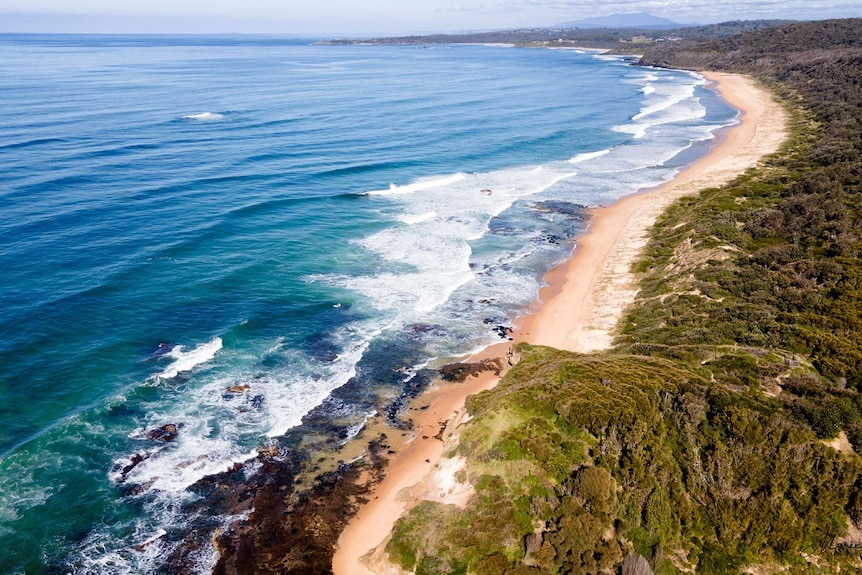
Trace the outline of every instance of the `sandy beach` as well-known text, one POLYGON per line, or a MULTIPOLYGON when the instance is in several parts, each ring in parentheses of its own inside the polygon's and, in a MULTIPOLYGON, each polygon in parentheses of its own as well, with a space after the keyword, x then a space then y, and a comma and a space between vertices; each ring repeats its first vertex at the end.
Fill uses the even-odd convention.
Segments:
MULTIPOLYGON (((547 287, 540 291, 538 311, 520 318, 513 339, 578 352, 590 352, 610 348, 619 318, 637 294, 637 279, 630 269, 647 242, 649 229, 664 210, 679 198, 705 188, 721 186, 758 163, 765 156, 777 151, 786 136, 786 112, 771 96, 746 77, 720 73, 703 73, 730 105, 741 111, 740 123, 728 130, 708 153, 660 188, 635 193, 610 206, 594 209, 588 233, 579 240, 572 258, 546 275, 547 287)), ((464 506, 472 493, 468 486, 453 481, 458 462, 440 465, 441 456, 457 439, 457 427, 465 417, 464 404, 469 395, 494 386, 499 378, 488 371, 461 384, 442 384, 420 397, 413 407, 414 438, 396 450, 385 477, 341 535, 333 563, 335 575, 396 574, 402 571, 386 561, 381 550, 396 520, 414 503, 427 498, 464 506)), ((510 344, 498 344, 470 360, 506 355, 510 344)))

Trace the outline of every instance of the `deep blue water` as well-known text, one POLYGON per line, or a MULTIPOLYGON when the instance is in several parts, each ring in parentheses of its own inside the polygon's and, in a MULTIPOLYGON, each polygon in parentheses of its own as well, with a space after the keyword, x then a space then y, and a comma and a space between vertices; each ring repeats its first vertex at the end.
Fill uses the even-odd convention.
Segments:
POLYGON ((310 41, 267 37, 0 36, 0 556, 1 572, 145 573, 157 567, 167 549, 157 544, 135 552, 132 545, 184 520, 177 510, 193 481, 247 457, 288 430, 339 386, 386 360, 406 373, 496 340, 488 323, 506 323, 534 302, 544 272, 569 254, 584 224, 568 214, 572 204, 599 205, 666 180, 708 146, 714 131, 733 122, 736 115, 693 73, 637 68, 620 59, 568 50, 530 50, 488 46, 414 47, 315 47, 310 41), (146 438, 146 431, 170 423, 180 424, 178 438, 163 448, 146 438), (150 455, 124 478, 119 471, 135 452, 150 455), (245 394, 224 394, 234 385, 250 386, 245 394), (141 486, 142 495, 123 496, 129 485, 141 486), (397 341, 404 357, 384 352, 397 341))

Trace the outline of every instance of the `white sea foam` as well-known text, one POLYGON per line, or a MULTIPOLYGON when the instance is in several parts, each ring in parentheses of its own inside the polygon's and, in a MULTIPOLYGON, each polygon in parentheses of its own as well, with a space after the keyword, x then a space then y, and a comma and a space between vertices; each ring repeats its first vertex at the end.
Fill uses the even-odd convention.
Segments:
POLYGON ((215 122, 220 121, 225 119, 225 115, 220 113, 210 112, 205 112, 183 116, 183 119, 193 120, 203 122, 215 122))
POLYGON ((411 225, 421 223, 427 221, 436 217, 438 213, 432 211, 421 214, 404 214, 397 216, 398 220, 406 224, 411 225))
POLYGON ((645 123, 630 123, 632 124, 627 124, 612 126, 611 129, 617 132, 630 134, 637 139, 643 138, 647 134, 647 130, 651 127, 651 124, 645 123))
POLYGON ((166 448, 152 452, 148 458, 134 468, 126 477, 127 483, 141 485, 149 489, 172 493, 179 493, 206 476, 226 471, 233 463, 250 459, 258 455, 256 450, 243 451, 235 443, 236 438, 226 434, 216 434, 211 422, 204 420, 193 420, 187 417, 186 423, 174 443, 166 448))
POLYGON ((5 524, 13 522, 26 515, 29 510, 45 503, 55 492, 63 487, 62 485, 41 486, 34 478, 33 469, 26 469, 14 463, 11 467, 17 468, 18 473, 10 476, 7 480, 0 482, 0 532, 6 529, 5 524))
POLYGON ((361 421, 358 422, 348 427, 346 431, 345 436, 340 442, 341 445, 344 445, 354 438, 360 433, 367 423, 368 419, 376 415, 377 411, 370 411, 363 414, 361 421))
POLYGON ((369 342, 380 334, 380 328, 372 325, 365 325, 354 331, 363 334, 333 362, 326 366, 325 378, 318 378, 307 376, 290 381, 281 381, 278 393, 268 395, 264 405, 267 415, 267 429, 265 433, 266 437, 279 437, 301 422, 303 416, 323 401, 332 391, 345 384, 356 375, 356 366, 368 347, 369 342))
POLYGON ((389 228, 360 240, 358 244, 376 256, 384 264, 379 272, 369 275, 316 277, 308 279, 326 282, 362 294, 374 309, 395 313, 399 322, 427 321, 429 314, 450 300, 453 293, 476 279, 471 267, 472 243, 478 241, 488 233, 490 220, 510 208, 519 199, 541 194, 568 179, 576 179, 577 174, 566 161, 545 165, 527 166, 490 172, 461 173, 422 180, 393 188, 402 192, 390 194, 388 200, 396 203, 396 219, 411 225, 389 228))
POLYGON ((411 194, 420 191, 436 187, 450 185, 464 178, 465 174, 460 173, 440 178, 433 178, 423 179, 413 183, 406 185, 399 186, 391 183, 389 188, 385 190, 375 190, 367 192, 368 195, 398 195, 411 194))
MULTIPOLYGON (((234 464, 255 458, 261 438, 281 436, 301 422, 303 416, 320 404, 334 390, 356 375, 356 366, 371 340, 380 333, 379 327, 371 325, 357 325, 355 330, 333 335, 344 350, 332 361, 318 362, 300 353, 269 344, 261 345, 262 354, 293 354, 288 369, 269 372, 265 377, 253 376, 244 377, 234 372, 228 376, 210 372, 198 372, 194 378, 200 380, 191 387, 179 386, 165 390, 175 398, 161 398, 147 414, 147 419, 129 436, 141 446, 116 461, 109 478, 114 482, 142 486, 146 492, 178 495, 203 477, 224 471, 234 464), (167 424, 178 425, 177 435, 170 441, 159 444, 148 438, 148 431, 167 424), (135 453, 144 458, 124 474, 120 471, 130 465, 135 453)), ((255 365, 260 358, 246 357, 247 352, 232 351, 222 361, 255 365)), ((221 346, 219 341, 198 346, 196 358, 212 357, 221 346)), ((179 359, 184 356, 181 350, 175 354, 179 359)))
MULTIPOLYGON (((225 470, 235 462, 253 457, 266 438, 280 436, 302 422, 302 417, 357 373, 357 365, 371 342, 386 330, 398 330, 408 322, 421 321, 457 330, 463 320, 465 336, 458 351, 477 346, 475 332, 485 316, 504 316, 531 303, 541 282, 541 274, 524 270, 525 265, 539 266, 530 258, 542 250, 564 256, 569 246, 549 247, 542 239, 542 230, 517 217, 541 198, 596 205, 668 179, 674 171, 659 164, 687 145, 685 138, 699 131, 691 127, 684 137, 649 128, 697 116, 699 104, 684 90, 692 84, 664 82, 664 74, 650 73, 638 78, 643 105, 634 124, 625 128, 640 138, 612 148, 579 154, 567 160, 494 171, 440 175, 368 193, 367 201, 377 203, 390 227, 355 242, 369 256, 368 272, 353 276, 333 274, 308 278, 355 291, 357 296, 342 299, 358 308, 356 316, 376 318, 350 324, 340 332, 329 334, 339 354, 334 360, 317 361, 279 341, 260 346, 259 355, 223 347, 220 337, 187 350, 179 346, 155 361, 168 362, 158 377, 169 378, 190 371, 190 378, 159 387, 157 400, 140 399, 136 438, 130 438, 131 452, 149 455, 124 478, 115 473, 114 480, 149 487, 148 495, 139 499, 149 517, 124 544, 105 538, 88 542, 95 572, 127 573, 146 572, 170 551, 172 544, 160 537, 162 530, 177 532, 180 503, 188 486, 207 474, 225 470), (146 431, 169 423, 181 425, 176 439, 161 446, 146 438, 146 431), (363 315, 362 305, 380 307, 385 313, 363 315), (219 369, 199 369, 202 365, 217 358, 219 369), (128 544, 145 543, 143 551, 131 553, 128 544), (492 224, 508 218, 505 225, 492 230, 492 224), (264 361, 275 354, 277 362, 264 361)), ((0 520, 27 510, 5 501, 0 487, 0 520)), ((206 112, 183 117, 203 122, 225 120, 222 114, 206 112)), ((538 214, 533 220, 562 216, 558 214, 538 214)), ((208 548, 200 555, 204 562, 213 556, 208 548)), ((358 423, 348 433, 360 430, 358 423)))
MULTIPOLYGON (((107 529, 94 529, 80 542, 69 560, 75 567, 72 573, 124 575, 133 575, 158 572, 164 568, 165 557, 178 547, 180 542, 171 540, 167 533, 188 529, 188 519, 182 509, 187 497, 183 495, 175 495, 162 492, 159 497, 142 500, 147 516, 131 519, 124 525, 118 527, 131 534, 125 539, 117 539, 115 530, 107 529)), ((211 572, 219 555, 209 541, 205 541, 201 547, 190 554, 187 559, 191 567, 190 572, 202 574, 211 572)), ((223 529, 237 520, 247 519, 248 513, 234 515, 211 517, 223 529)))
POLYGON ((666 124, 683 122, 701 118, 705 115, 706 110, 695 95, 695 87, 703 83, 698 77, 694 82, 690 81, 682 82, 678 80, 660 82, 655 80, 641 89, 645 96, 644 104, 637 114, 633 115, 630 123, 614 126, 610 129, 618 132, 631 134, 635 139, 642 139, 656 127, 666 124))
MULTIPOLYGON (((541 278, 522 269, 536 251, 544 248, 538 231, 515 229, 510 243, 504 235, 489 238, 492 219, 507 215, 516 203, 541 198, 592 204, 607 202, 646 186, 658 184, 672 176, 675 171, 660 164, 689 144, 676 134, 651 133, 650 127, 694 117, 699 111, 692 84, 662 86, 657 74, 641 80, 656 83, 654 91, 643 90, 644 102, 637 121, 618 129, 640 137, 621 146, 578 154, 568 160, 492 171, 436 176, 368 192, 390 214, 392 226, 354 242, 374 260, 373 272, 355 275, 319 275, 306 279, 348 289, 359 296, 351 305, 373 307, 383 313, 368 314, 373 319, 333 334, 340 355, 330 362, 317 362, 295 351, 286 370, 272 370, 259 377, 220 376, 215 370, 196 372, 192 380, 201 380, 185 391, 177 391, 177 401, 150 416, 141 431, 169 423, 182 423, 177 439, 162 447, 140 446, 151 455, 132 470, 124 481, 147 486, 159 497, 179 494, 198 479, 254 456, 262 438, 280 436, 302 422, 302 417, 357 373, 357 365, 371 342, 383 332, 415 322, 444 324, 457 332, 462 310, 471 310, 463 333, 475 334, 477 318, 527 306, 536 296, 541 278), (228 388, 239 384, 247 387, 240 393, 225 393, 228 388), (480 301, 495 301, 484 308, 472 302, 480 301)), ((223 346, 217 338, 188 351, 178 347, 165 355, 174 361, 159 375, 167 379, 213 359, 223 346)), ((266 354, 292 354, 280 345, 267 345, 266 354)), ((461 345, 476 346, 475 335, 465 338, 461 345)), ((352 434, 361 430, 361 421, 348 430, 352 434)), ((157 540, 147 547, 157 550, 162 542, 157 540)))
POLYGON ((569 159, 568 162, 572 164, 576 164, 598 158, 607 154, 612 150, 609 149, 599 150, 599 151, 583 153, 577 155, 569 159))
POLYGON ((193 349, 189 351, 183 351, 183 345, 177 345, 169 352, 164 356, 174 358, 174 362, 164 369, 157 377, 167 379, 175 377, 180 373, 190 371, 197 366, 213 359, 218 351, 222 349, 223 343, 221 337, 215 337, 211 341, 197 346, 193 349))
POLYGON ((694 85, 685 85, 668 91, 664 93, 660 92, 658 88, 653 87, 653 93, 661 96, 661 99, 649 99, 650 103, 641 109, 639 113, 633 116, 632 120, 637 121, 647 117, 666 110, 694 96, 694 85))

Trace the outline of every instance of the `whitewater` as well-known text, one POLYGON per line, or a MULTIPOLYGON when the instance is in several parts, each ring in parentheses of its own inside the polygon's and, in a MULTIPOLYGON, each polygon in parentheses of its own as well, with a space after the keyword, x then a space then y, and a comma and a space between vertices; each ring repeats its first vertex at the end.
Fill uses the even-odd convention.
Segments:
MULTIPOLYGON (((544 273, 569 255, 588 222, 586 209, 665 182, 708 148, 736 116, 695 73, 635 67, 626 59, 573 50, 531 50, 494 46, 387 47, 314 45, 313 39, 253 37, 0 36, 0 158, 0 326, 0 563, 11 572, 156 573, 187 527, 197 481, 273 446, 301 450, 322 439, 305 435, 308 413, 324 418, 336 444, 348 441, 371 414, 387 410, 393 417, 437 365, 500 340, 501 329, 535 303, 544 273)), ((213 557, 203 553, 199 568, 205 572, 213 557)))

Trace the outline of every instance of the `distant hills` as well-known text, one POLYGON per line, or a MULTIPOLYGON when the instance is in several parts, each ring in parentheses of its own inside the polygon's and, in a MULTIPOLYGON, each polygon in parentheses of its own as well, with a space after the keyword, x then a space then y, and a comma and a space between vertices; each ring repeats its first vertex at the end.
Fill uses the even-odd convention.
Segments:
POLYGON ((859 573, 862 540, 862 204, 862 19, 836 19, 753 29, 737 22, 707 29, 701 38, 690 29, 663 33, 664 39, 636 44, 643 65, 742 73, 771 88, 780 102, 792 108, 784 150, 723 188, 711 188, 679 201, 661 216, 638 266, 640 293, 619 325, 615 349, 588 356, 522 344, 516 347, 520 360, 495 387, 467 399, 468 421, 456 429, 460 444, 443 456, 465 463, 458 472, 477 492, 462 508, 425 500, 399 520, 385 549, 392 561, 413 572, 490 574, 619 573, 635 575, 761 573, 859 573))
POLYGON ((727 38, 742 33, 785 25, 793 22, 788 20, 767 20, 735 21, 699 26, 682 26, 671 21, 646 14, 622 14, 570 23, 554 28, 534 28, 453 34, 416 35, 396 37, 328 40, 320 43, 330 45, 371 44, 384 45, 411 45, 477 43, 498 43, 522 46, 545 46, 594 48, 632 54, 632 44, 638 44, 637 52, 641 51, 641 45, 688 38, 705 39, 727 38), (597 21, 620 23, 614 27, 598 27, 597 21), (592 27, 585 26, 583 22, 594 22, 592 27), (656 21, 670 23, 660 25, 656 21))
POLYGON ((683 25, 668 19, 652 15, 644 12, 638 13, 614 14, 606 16, 593 17, 565 23, 558 25, 559 28, 619 28, 658 29, 671 29, 683 27, 683 25))

